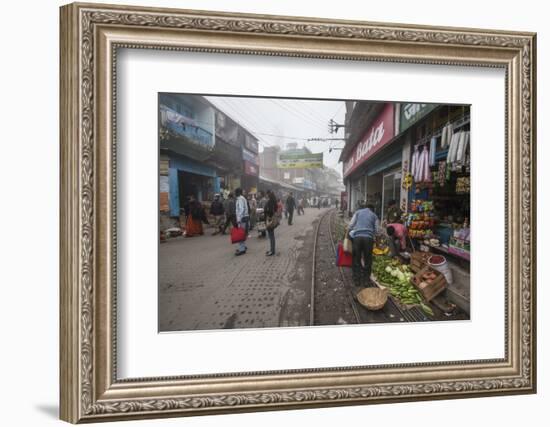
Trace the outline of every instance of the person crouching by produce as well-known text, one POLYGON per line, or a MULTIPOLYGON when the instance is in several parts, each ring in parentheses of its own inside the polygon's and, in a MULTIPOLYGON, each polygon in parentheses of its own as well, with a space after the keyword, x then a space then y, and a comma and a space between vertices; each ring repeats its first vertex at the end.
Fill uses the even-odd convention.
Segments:
POLYGON ((386 229, 389 239, 390 254, 392 257, 399 256, 400 252, 405 251, 406 247, 407 230, 406 226, 400 223, 392 223, 387 225, 386 229))
POLYGON ((371 205, 365 205, 363 200, 359 205, 359 209, 354 214, 348 227, 349 231, 349 236, 352 241, 352 268, 353 280, 356 287, 366 286, 370 282, 370 278, 372 266, 372 253, 374 238, 377 232, 379 225, 379 220, 373 210, 375 208, 371 205))

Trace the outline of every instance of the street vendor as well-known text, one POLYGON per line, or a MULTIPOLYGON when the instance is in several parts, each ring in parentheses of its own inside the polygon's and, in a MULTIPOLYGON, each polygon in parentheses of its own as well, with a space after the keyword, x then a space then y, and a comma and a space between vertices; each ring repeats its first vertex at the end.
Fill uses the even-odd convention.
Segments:
POLYGON ((400 252, 405 251, 406 247, 407 229, 405 225, 395 222, 397 223, 391 223, 386 225, 386 231, 389 237, 389 244, 391 256, 398 256, 400 252))
POLYGON ((391 224, 399 222, 401 219, 402 213, 400 209, 397 204, 396 200, 391 199, 388 203, 388 207, 386 213, 386 222, 387 224, 391 224))
POLYGON ((373 205, 366 205, 364 201, 360 201, 358 209, 353 216, 349 224, 349 236, 352 241, 352 274, 355 287, 367 286, 369 285, 372 266, 372 252, 374 239, 379 226, 379 220, 375 213, 373 205))

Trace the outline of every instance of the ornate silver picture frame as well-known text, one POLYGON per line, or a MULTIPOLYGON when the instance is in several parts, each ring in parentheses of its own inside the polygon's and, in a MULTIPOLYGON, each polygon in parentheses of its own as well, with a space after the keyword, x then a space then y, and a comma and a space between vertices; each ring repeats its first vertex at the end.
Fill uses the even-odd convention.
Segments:
POLYGON ((268 410, 530 393, 536 392, 536 81, 536 36, 532 33, 361 22, 89 4, 72 4, 61 7, 60 116, 61 155, 60 250, 60 418, 71 423, 268 410), (317 368, 146 378, 120 379, 117 374, 117 259, 116 208, 117 50, 124 48, 304 58, 501 68, 505 73, 505 176, 505 248, 499 249, 505 259, 504 357, 500 359, 317 368))

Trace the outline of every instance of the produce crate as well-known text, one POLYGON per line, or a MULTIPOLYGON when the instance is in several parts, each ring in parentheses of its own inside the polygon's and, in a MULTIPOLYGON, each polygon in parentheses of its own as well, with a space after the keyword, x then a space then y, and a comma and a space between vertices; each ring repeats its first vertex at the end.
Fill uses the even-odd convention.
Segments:
POLYGON ((427 261, 433 254, 429 252, 425 252, 417 251, 411 254, 410 266, 411 270, 416 273, 423 269, 425 266, 426 268, 427 261))
POLYGON ((421 293, 426 301, 430 302, 431 300, 445 290, 446 286, 446 281, 445 277, 441 273, 434 269, 428 266, 424 266, 414 277, 413 282, 416 287, 421 293), (422 278, 424 274, 425 274, 429 272, 435 273, 435 278, 430 282, 422 278))

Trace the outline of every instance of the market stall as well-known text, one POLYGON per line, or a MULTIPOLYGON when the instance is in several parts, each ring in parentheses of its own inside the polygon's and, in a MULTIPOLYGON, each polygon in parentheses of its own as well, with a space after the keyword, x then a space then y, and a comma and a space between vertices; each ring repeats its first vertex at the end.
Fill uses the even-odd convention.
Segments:
POLYGON ((426 126, 422 127, 420 132, 425 135, 413 146, 410 171, 404 182, 408 189, 408 208, 404 219, 416 249, 444 254, 467 269, 470 256, 470 229, 469 225, 470 209, 470 134, 469 130, 470 120, 469 115, 464 108, 458 111, 460 114, 437 129, 427 130, 426 126))

